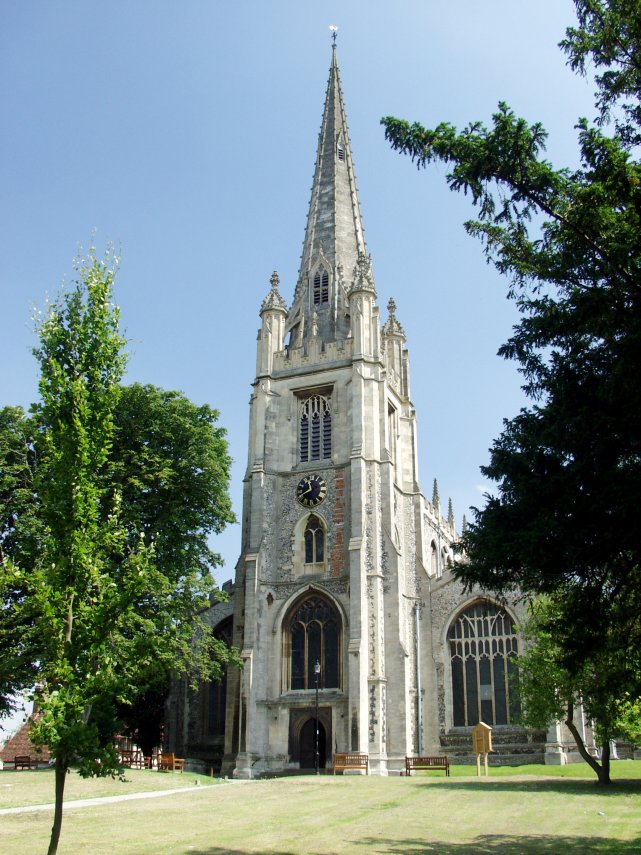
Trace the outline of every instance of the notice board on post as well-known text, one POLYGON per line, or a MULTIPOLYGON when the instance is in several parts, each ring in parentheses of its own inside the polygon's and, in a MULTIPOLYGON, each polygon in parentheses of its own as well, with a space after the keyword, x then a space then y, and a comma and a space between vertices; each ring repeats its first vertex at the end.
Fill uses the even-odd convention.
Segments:
POLYGON ((479 722, 472 730, 472 743, 473 751, 476 755, 477 761, 477 776, 480 776, 480 757, 484 754, 485 775, 488 776, 488 753, 493 751, 492 744, 492 728, 483 722, 479 722))

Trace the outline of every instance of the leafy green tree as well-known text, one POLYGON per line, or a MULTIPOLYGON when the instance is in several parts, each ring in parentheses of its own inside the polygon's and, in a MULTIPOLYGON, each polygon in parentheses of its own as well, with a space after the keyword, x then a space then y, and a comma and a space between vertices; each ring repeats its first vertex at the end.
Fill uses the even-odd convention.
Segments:
POLYGON ((221 563, 220 556, 212 551, 208 541, 209 535, 221 532, 234 518, 227 489, 231 460, 228 454, 224 429, 216 425, 220 413, 207 405, 197 406, 181 394, 148 385, 135 384, 121 389, 115 410, 111 476, 122 497, 122 517, 131 538, 143 534, 146 543, 154 545, 155 561, 165 574, 178 578, 192 573, 209 580, 211 568, 221 563))
MULTIPOLYGON (((209 538, 234 520, 227 487, 231 462, 223 428, 217 426, 218 412, 206 405, 197 406, 178 392, 166 391, 153 386, 136 384, 121 388, 114 414, 115 425, 110 478, 121 497, 121 517, 133 547, 141 534, 146 544, 154 547, 154 561, 165 577, 177 584, 174 596, 184 598, 182 608, 188 610, 195 591, 199 591, 200 599, 220 597, 220 591, 212 590, 211 568, 220 564, 220 556, 211 550, 209 538)), ((130 704, 119 705, 119 716, 127 732, 131 734, 146 755, 159 744, 164 720, 164 707, 173 660, 172 656, 156 660, 137 696, 130 704)), ((225 646, 201 625, 199 633, 206 632, 207 642, 201 646, 201 662, 195 661, 193 673, 220 680, 228 655, 225 646)))
POLYGON ((571 67, 583 74, 590 65, 596 69, 596 125, 580 118, 577 125, 581 167, 556 169, 544 157, 546 133, 540 123, 530 124, 501 103, 489 128, 477 121, 460 131, 445 122, 432 130, 390 117, 382 119, 388 141, 422 168, 435 160, 448 164, 450 188, 470 194, 479 216, 465 225, 468 232, 483 241, 488 260, 511 279, 509 296, 516 301, 522 318, 499 354, 518 363, 531 404, 505 425, 482 472, 498 486, 468 526, 462 544, 468 559, 454 571, 467 587, 475 585, 500 593, 517 589, 529 594, 553 594, 559 613, 551 626, 563 667, 578 675, 585 660, 612 662, 609 647, 617 637, 620 668, 606 682, 613 699, 621 698, 626 687, 637 698, 641 692, 641 551, 637 515, 641 494, 641 225, 641 169, 638 146, 641 136, 641 0, 575 0, 579 26, 568 29, 562 45, 571 67))
POLYGON ((26 589, 20 575, 12 561, 16 554, 33 557, 37 552, 42 526, 37 511, 34 482, 35 462, 35 449, 30 422, 20 407, 6 407, 0 411, 0 651, 0 717, 14 712, 17 694, 33 685, 33 676, 37 657, 32 618, 27 615, 26 589))
POLYGON ((33 741, 46 746, 55 760, 56 802, 49 854, 56 853, 60 834, 66 774, 73 764, 84 775, 118 774, 119 769, 113 740, 123 705, 132 707, 151 686, 157 686, 172 668, 211 679, 232 656, 198 616, 216 592, 207 562, 216 558, 206 547, 207 532, 220 529, 232 516, 226 491, 230 466, 222 429, 214 428, 215 411, 194 407, 177 395, 147 388, 123 391, 120 383, 125 360, 117 308, 111 304, 115 266, 113 256, 99 262, 93 255, 79 270, 79 283, 52 305, 39 328, 40 401, 27 421, 18 410, 2 410, 0 484, 2 561, 0 565, 3 623, 8 618, 7 654, 12 667, 0 672, 3 691, 24 684, 25 668, 18 668, 22 657, 31 666, 41 715, 32 727, 33 741), (125 453, 127 429, 143 449, 146 442, 134 428, 131 401, 148 402, 155 396, 166 399, 168 417, 163 423, 156 412, 156 444, 171 454, 182 440, 203 441, 206 451, 191 449, 192 470, 183 461, 156 454, 162 472, 149 474, 151 458, 139 462, 125 453), (195 515, 198 502, 213 501, 200 522, 191 515, 188 527, 177 506, 180 489, 195 515), (138 491, 157 504, 155 516, 138 498, 138 491), (172 513, 162 514, 163 498, 174 503, 172 513), (30 630, 22 647, 18 644, 20 627, 30 630), (188 485, 190 474, 197 482, 206 469, 205 484, 188 485), (165 495, 161 489, 173 479, 174 483, 165 495), (179 561, 182 543, 186 557, 179 561), (169 519, 176 525, 168 534, 169 519))
POLYGON ((519 692, 522 712, 521 719, 526 726, 538 729, 545 728, 552 719, 563 722, 571 732, 581 756, 595 772, 600 784, 610 783, 611 742, 616 738, 637 739, 641 726, 641 708, 627 699, 619 700, 611 690, 612 682, 618 683, 625 679, 625 666, 623 678, 616 676, 621 667, 618 642, 615 628, 594 656, 584 658, 580 665, 570 670, 563 663, 563 653, 560 649, 559 635, 555 628, 559 620, 563 620, 563 610, 559 609, 553 598, 540 597, 531 606, 529 619, 522 629, 527 651, 519 658, 519 692), (591 722, 596 742, 600 747, 600 759, 593 756, 585 745, 582 732, 575 723, 574 715, 580 704, 584 716, 591 722))

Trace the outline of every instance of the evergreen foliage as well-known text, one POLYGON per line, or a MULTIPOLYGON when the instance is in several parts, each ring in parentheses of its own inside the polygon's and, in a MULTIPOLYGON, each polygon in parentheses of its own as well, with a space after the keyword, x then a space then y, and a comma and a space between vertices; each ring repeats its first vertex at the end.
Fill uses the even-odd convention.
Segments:
POLYGON ((538 621, 552 632, 559 666, 578 679, 585 661, 600 663, 600 679, 612 702, 622 699, 627 688, 634 701, 641 693, 641 545, 637 516, 641 500, 641 162, 641 0, 575 0, 578 21, 561 44, 572 70, 596 69, 596 122, 578 119, 579 169, 556 168, 544 158, 546 133, 539 123, 530 124, 501 103, 489 128, 476 121, 460 132, 446 122, 431 130, 390 117, 383 119, 387 140, 421 167, 438 160, 449 165, 449 187, 470 195, 479 217, 465 224, 469 233, 482 239, 488 260, 510 279, 509 296, 516 301, 522 318, 499 355, 518 362, 531 403, 505 425, 482 472, 499 487, 467 526, 461 545, 468 557, 454 571, 468 589, 475 585, 500 594, 517 590, 529 595, 545 594, 554 601, 553 615, 538 621))

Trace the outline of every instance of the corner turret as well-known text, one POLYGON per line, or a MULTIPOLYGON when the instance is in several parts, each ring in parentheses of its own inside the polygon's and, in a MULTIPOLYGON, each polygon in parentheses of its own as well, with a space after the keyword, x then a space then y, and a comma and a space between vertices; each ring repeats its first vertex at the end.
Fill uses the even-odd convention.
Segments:
POLYGON ((408 352, 405 346, 406 338, 404 329, 396 317, 396 302, 391 298, 387 306, 389 317, 383 328, 382 332, 385 351, 385 359, 389 383, 402 398, 409 399, 410 395, 409 380, 409 359, 408 352))
POLYGON ((271 289, 261 305, 260 313, 262 324, 258 334, 257 357, 257 377, 270 375, 272 371, 274 353, 281 351, 284 345, 285 325, 287 313, 287 304, 279 292, 279 276, 275 270, 270 279, 271 289))

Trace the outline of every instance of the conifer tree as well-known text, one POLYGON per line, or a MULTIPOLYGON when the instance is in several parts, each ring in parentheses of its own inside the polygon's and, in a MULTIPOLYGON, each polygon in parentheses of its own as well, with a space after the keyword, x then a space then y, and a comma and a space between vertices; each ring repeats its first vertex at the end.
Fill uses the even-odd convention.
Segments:
POLYGON ((478 585, 489 591, 547 595, 554 602, 548 626, 565 672, 579 676, 585 658, 598 663, 602 691, 615 701, 629 691, 633 699, 641 695, 641 543, 637 519, 641 494, 641 257, 641 0, 575 0, 577 25, 569 28, 561 45, 573 71, 595 70, 596 121, 580 118, 576 124, 581 165, 578 169, 556 168, 544 158, 546 133, 542 125, 519 118, 501 102, 489 128, 477 120, 460 131, 445 122, 432 129, 390 117, 382 119, 388 141, 422 168, 438 160, 449 166, 449 187, 469 194, 479 216, 465 225, 468 232, 482 240, 488 259, 510 279, 508 294, 517 304, 522 318, 499 355, 518 362, 531 403, 505 425, 482 472, 498 486, 467 527, 461 546, 467 557, 454 571, 467 588, 478 585))

